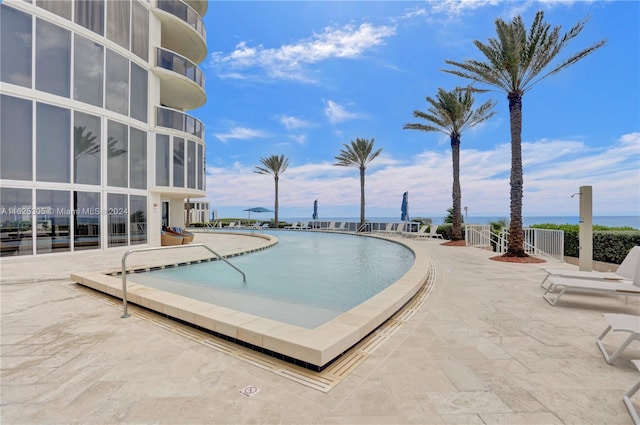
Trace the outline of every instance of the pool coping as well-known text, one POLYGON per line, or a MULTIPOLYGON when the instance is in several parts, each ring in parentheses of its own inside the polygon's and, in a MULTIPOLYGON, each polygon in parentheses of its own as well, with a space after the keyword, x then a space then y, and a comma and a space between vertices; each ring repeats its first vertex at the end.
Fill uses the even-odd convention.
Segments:
MULTIPOLYGON (((412 266, 401 278, 385 289, 352 309, 313 329, 308 329, 257 316, 170 293, 136 283, 135 273, 127 274, 127 298, 129 302, 201 329, 250 347, 312 370, 321 371, 344 353, 357 344, 390 318, 412 299, 429 278, 431 260, 426 254, 397 238, 374 235, 366 235, 402 244, 413 252, 415 260, 412 266)), ((103 271, 74 273, 69 276, 73 282, 122 299, 122 277, 112 275, 114 270, 103 271)), ((271 243, 262 249, 272 246, 278 241, 274 236, 271 243)), ((161 267, 155 264, 147 268, 161 267)))

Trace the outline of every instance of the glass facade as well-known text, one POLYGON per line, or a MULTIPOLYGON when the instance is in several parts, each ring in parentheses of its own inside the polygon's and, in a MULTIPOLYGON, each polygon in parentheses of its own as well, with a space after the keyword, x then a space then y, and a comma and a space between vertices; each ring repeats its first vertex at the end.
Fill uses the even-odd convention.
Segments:
MULTIPOLYGON (((0 140, 0 192, 2 256, 51 254, 140 244, 159 243, 160 238, 147 230, 160 228, 160 217, 150 213, 152 205, 171 205, 184 189, 185 198, 195 190, 203 190, 204 164, 203 124, 174 105, 150 105, 150 101, 159 99, 160 83, 149 74, 156 65, 156 56, 149 54, 163 47, 150 44, 161 40, 163 22, 150 12, 158 5, 144 0, 6 0, 0 2, 0 140), (170 123, 165 128, 156 111, 167 110, 170 123)), ((179 218, 170 216, 171 206, 166 215, 167 225, 180 226, 179 218)), ((187 76, 198 80, 197 65, 184 70, 187 76)))

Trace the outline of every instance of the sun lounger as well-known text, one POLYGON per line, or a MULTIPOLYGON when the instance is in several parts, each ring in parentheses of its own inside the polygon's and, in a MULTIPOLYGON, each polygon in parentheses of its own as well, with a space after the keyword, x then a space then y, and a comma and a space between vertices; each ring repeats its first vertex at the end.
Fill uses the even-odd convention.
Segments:
POLYGON ((603 314, 603 317, 608 321, 608 326, 597 339, 596 342, 607 363, 610 364, 618 357, 631 342, 635 340, 640 340, 640 316, 625 314, 603 314), (611 331, 616 332, 625 332, 629 334, 626 340, 611 354, 605 348, 602 341, 605 336, 611 331))
POLYGON ((588 292, 605 294, 629 296, 640 296, 640 262, 637 262, 633 276, 633 281, 613 281, 590 279, 562 278, 549 277, 549 284, 543 296, 544 299, 552 305, 556 305, 561 296, 570 291, 588 292), (559 291, 554 294, 555 290, 559 291), (555 294, 555 298, 551 297, 555 294))
MULTIPOLYGON (((635 425, 640 425, 640 417, 631 399, 634 395, 640 388, 640 378, 637 383, 630 388, 623 396, 623 400, 630 414, 635 425)), ((632 360, 632 362, 640 372, 640 360, 632 360)))
POLYGON ((546 289, 545 284, 551 276, 586 279, 612 280, 617 281, 632 280, 636 266, 640 261, 640 246, 636 246, 632 248, 618 268, 616 272, 605 272, 583 271, 554 268, 543 268, 547 273, 540 286, 546 289))
POLYGON ((442 235, 437 233, 438 227, 437 225, 430 225, 430 228, 429 237, 437 239, 444 239, 442 235))

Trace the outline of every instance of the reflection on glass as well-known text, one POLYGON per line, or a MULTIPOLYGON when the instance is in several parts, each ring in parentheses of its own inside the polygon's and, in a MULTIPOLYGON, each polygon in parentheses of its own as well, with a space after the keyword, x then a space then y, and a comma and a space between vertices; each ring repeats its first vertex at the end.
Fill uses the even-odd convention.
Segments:
POLYGON ((71 126, 70 121, 70 110, 47 104, 41 103, 37 103, 36 110, 36 180, 41 181, 70 183, 70 130, 71 126))
POLYGON ((100 224, 101 210, 100 193, 96 192, 74 192, 73 206, 75 214, 74 217, 74 251, 100 248, 101 239, 100 236, 100 224))
POLYGON ((103 0, 75 0, 75 22, 96 33, 104 36, 104 5, 103 0))
POLYGON ((173 151, 173 187, 184 187, 184 139, 175 137, 173 143, 174 144, 173 151))
POLYGON ((36 32, 36 89, 68 98, 70 97, 71 53, 71 36, 69 31, 41 19, 37 19, 36 32))
POLYGON ((124 115, 128 115, 129 97, 129 64, 127 59, 111 50, 107 49, 106 60, 106 91, 105 108, 124 115))
POLYGON ((147 123, 148 85, 148 80, 147 71, 132 62, 131 63, 131 86, 130 109, 130 113, 131 117, 147 123))
POLYGON ((145 7, 138 2, 133 2, 132 4, 131 51, 146 61, 148 60, 149 42, 149 13, 145 7))
POLYGON ((33 234, 32 230, 33 226, 32 214, 33 210, 32 197, 32 193, 31 189, 0 188, 0 257, 10 256, 33 255, 33 234))
POLYGON ((74 99, 100 107, 103 105, 103 46, 97 43, 91 41, 75 33, 74 72, 74 99))
POLYGON ((131 127, 130 130, 130 188, 145 189, 147 188, 147 133, 141 130, 131 127))
POLYGON ((170 137, 167 135, 158 134, 156 137, 156 180, 155 182, 156 186, 170 186, 170 176, 169 172, 170 168, 170 137))
POLYGON ((130 217, 131 237, 131 245, 147 243, 147 198, 144 196, 131 195, 130 200, 130 205, 131 213, 130 217))
POLYGON ((101 163, 101 121, 99 117, 86 114, 76 111, 74 115, 74 183, 100 185, 101 163))
POLYGON ((127 194, 117 194, 109 193, 107 196, 107 207, 106 211, 107 215, 108 231, 108 247, 121 246, 127 245, 128 241, 128 228, 127 224, 128 218, 127 194))
POLYGON ((195 141, 188 141, 187 158, 187 184, 188 188, 196 188, 196 154, 195 141))
POLYGON ((110 186, 127 187, 128 183, 128 129, 126 125, 112 121, 108 121, 107 162, 107 184, 110 186))
POLYGON ((25 87, 31 88, 32 82, 32 27, 31 16, 0 3, 0 81, 25 87))
POLYGON ((32 101, 0 94, 0 178, 4 179, 27 180, 32 180, 33 176, 32 169, 32 101))
POLYGON ((203 190, 204 165, 205 161, 203 155, 203 146, 200 144, 197 145, 198 149, 198 164, 197 177, 198 181, 197 186, 198 190, 203 190))
POLYGON ((72 211, 70 207, 70 194, 68 191, 50 190, 44 190, 38 189, 36 192, 36 232, 37 254, 56 252, 64 252, 70 250, 70 219, 72 211))

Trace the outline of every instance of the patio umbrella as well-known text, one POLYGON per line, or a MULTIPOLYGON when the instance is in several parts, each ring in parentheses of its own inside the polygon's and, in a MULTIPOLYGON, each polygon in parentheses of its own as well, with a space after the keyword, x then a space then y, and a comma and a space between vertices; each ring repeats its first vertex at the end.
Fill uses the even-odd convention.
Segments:
POLYGON ((408 216, 408 191, 404 192, 402 201, 401 210, 401 220, 403 221, 407 221, 409 217, 408 216))
POLYGON ((319 219, 318 218, 318 201, 317 198, 314 202, 313 209, 313 213, 312 218, 315 220, 319 219))
POLYGON ((248 216, 250 220, 250 216, 251 212, 258 213, 267 212, 271 212, 273 211, 262 207, 254 207, 243 210, 244 211, 248 211, 248 216))

